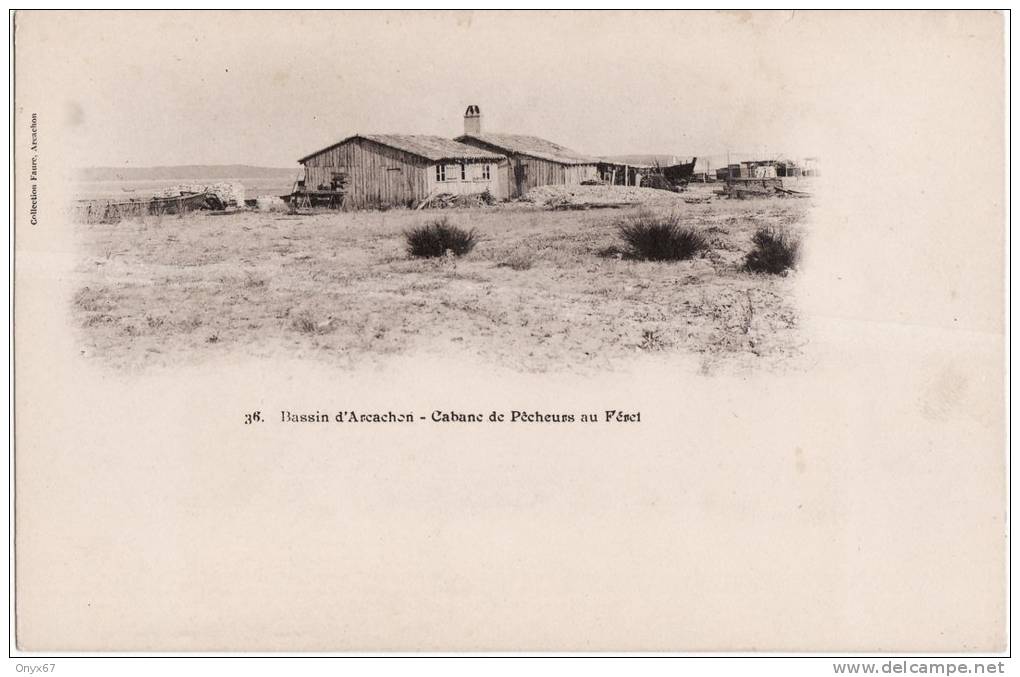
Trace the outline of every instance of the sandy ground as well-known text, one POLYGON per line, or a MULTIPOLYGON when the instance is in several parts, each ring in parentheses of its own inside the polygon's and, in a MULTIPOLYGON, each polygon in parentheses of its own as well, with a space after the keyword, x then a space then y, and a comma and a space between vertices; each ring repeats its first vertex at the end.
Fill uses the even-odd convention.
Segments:
POLYGON ((791 298, 792 277, 754 275, 739 270, 756 227, 769 224, 800 230, 810 201, 773 199, 686 204, 672 199, 668 205, 653 203, 652 210, 678 212, 685 223, 704 229, 713 247, 704 257, 677 263, 629 261, 605 252, 620 244, 616 227, 639 208, 552 211, 522 203, 466 210, 321 213, 304 216, 250 211, 223 215, 207 213, 78 226, 82 242, 78 289, 71 303, 83 354, 118 368, 137 369, 222 358, 229 355, 311 357, 346 367, 422 350, 444 355, 465 353, 522 371, 609 370, 636 356, 674 354, 693 357, 701 369, 747 370, 789 365, 799 352, 798 315, 791 298), (415 260, 406 256, 403 231, 441 216, 482 235, 476 249, 461 259, 415 260))

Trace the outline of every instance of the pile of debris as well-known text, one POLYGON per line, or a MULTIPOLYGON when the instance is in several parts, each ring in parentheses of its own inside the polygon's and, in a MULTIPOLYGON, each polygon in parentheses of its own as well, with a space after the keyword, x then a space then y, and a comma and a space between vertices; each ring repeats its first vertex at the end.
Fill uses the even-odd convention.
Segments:
POLYGON ((261 195, 251 200, 246 200, 246 206, 255 208, 260 211, 281 212, 286 212, 290 210, 289 203, 279 196, 269 195, 261 195))
POLYGON ((74 218, 81 223, 114 223, 123 219, 148 216, 179 215, 198 210, 222 210, 224 206, 218 196, 213 193, 188 193, 166 197, 153 197, 148 199, 114 200, 81 200, 76 203, 74 209, 74 218))
POLYGON ((684 189, 682 185, 675 185, 669 182, 663 174, 659 173, 651 173, 641 177, 640 186, 645 187, 676 192, 680 192, 684 189))
POLYGON ((180 184, 166 188, 157 193, 155 197, 172 198, 201 194, 212 194, 221 205, 219 209, 234 207, 244 208, 245 204, 245 189, 242 183, 236 182, 221 182, 212 184, 180 184))
POLYGON ((417 207, 417 209, 423 209, 427 208, 438 209, 479 207, 490 206, 496 203, 495 197, 486 189, 484 192, 464 195, 458 195, 450 193, 439 193, 431 195, 424 199, 417 207))
POLYGON ((785 189, 781 178, 774 177, 765 178, 733 178, 727 179, 725 188, 715 193, 723 197, 742 199, 768 197, 785 197, 806 198, 810 197, 811 193, 785 189))
POLYGON ((613 185, 547 185, 531 189, 522 199, 554 210, 607 208, 620 208, 638 205, 663 206, 674 206, 682 200, 682 196, 675 192, 653 188, 613 185))

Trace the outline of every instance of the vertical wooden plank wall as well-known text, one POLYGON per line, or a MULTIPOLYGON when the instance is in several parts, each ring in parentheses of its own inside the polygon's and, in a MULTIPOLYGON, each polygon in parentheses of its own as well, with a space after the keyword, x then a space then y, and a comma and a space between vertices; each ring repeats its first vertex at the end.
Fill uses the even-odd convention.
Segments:
POLYGON ((329 185, 333 171, 346 171, 347 177, 344 205, 348 208, 359 209, 367 207, 409 205, 427 196, 427 170, 429 166, 423 159, 365 139, 355 138, 310 158, 305 163, 306 188, 313 191, 320 185, 329 185))

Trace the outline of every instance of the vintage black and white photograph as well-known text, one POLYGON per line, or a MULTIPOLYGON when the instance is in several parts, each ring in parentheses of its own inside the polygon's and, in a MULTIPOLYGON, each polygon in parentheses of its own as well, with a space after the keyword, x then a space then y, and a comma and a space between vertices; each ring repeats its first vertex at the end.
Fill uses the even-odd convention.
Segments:
MULTIPOLYGON (((82 121, 83 128, 99 125, 107 142, 80 157, 72 212, 81 244, 74 312, 83 354, 113 367, 134 369, 215 360, 226 354, 295 356, 350 366, 418 352, 463 356, 527 371, 618 369, 642 354, 683 356, 705 369, 777 369, 796 362, 802 342, 793 285, 822 167, 815 130, 775 116, 773 107, 798 108, 798 93, 769 92, 749 110, 739 94, 759 77, 735 62, 737 80, 721 88, 717 70, 696 42, 681 49, 635 44, 606 49, 565 36, 554 68, 545 68, 551 54, 489 48, 508 29, 487 15, 452 27, 436 15, 416 15, 421 27, 333 41, 334 29, 314 25, 273 40, 294 47, 281 59, 248 52, 216 72, 192 66, 195 78, 173 79, 108 119, 82 121), (120 126, 126 113, 163 122, 122 137, 120 126), (420 63, 436 41, 463 44, 420 63), (338 66, 321 66, 325 52, 338 66)), ((204 55, 201 48, 152 67, 181 69, 204 55)), ((202 27, 194 41, 221 42, 202 27)), ((375 28, 371 18, 358 15, 350 23, 375 28)), ((526 26, 531 19, 518 15, 510 24, 526 26)), ((119 76, 99 87, 123 87, 119 76)))
POLYGON ((992 11, 396 11, 27 11, 13 12, 14 314, 17 649, 24 651, 339 651, 1006 652, 1005 338, 1007 13, 992 11))
POLYGON ((467 352, 529 370, 611 366, 639 351, 667 351, 701 356, 706 366, 718 361, 754 366, 782 364, 798 352, 797 314, 786 277, 795 271, 818 158, 788 159, 786 155, 718 154, 712 159, 669 154, 585 155, 537 136, 483 131, 479 105, 466 107, 463 133, 455 138, 418 134, 354 134, 301 158, 299 170, 241 166, 225 173, 253 174, 219 181, 200 175, 225 171, 223 167, 94 169, 86 188, 104 197, 83 199, 77 205, 89 246, 82 287, 74 300, 83 332, 83 351, 118 365, 139 366, 213 357, 229 349, 268 354, 280 349, 346 364, 412 351, 467 352))

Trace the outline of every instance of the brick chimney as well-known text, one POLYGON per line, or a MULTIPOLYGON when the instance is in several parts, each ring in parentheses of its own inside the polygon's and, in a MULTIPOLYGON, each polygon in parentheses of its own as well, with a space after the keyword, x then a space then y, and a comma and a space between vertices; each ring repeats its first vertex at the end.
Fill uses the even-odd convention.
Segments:
POLYGON ((466 110, 464 118, 464 135, 477 135, 482 133, 482 118, 480 108, 476 105, 469 105, 466 110))

